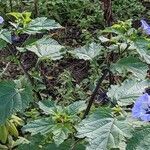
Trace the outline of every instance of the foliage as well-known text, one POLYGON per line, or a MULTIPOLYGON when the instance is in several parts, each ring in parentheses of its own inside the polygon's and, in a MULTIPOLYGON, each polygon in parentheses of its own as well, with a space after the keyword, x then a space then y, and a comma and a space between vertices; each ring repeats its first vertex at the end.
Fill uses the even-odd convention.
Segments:
POLYGON ((39 108, 43 110, 44 114, 49 115, 51 116, 44 118, 32 121, 23 127, 23 131, 30 132, 34 135, 40 133, 43 135, 53 136, 52 137, 52 138, 57 146, 64 142, 64 140, 68 138, 69 134, 73 133, 74 131, 74 125, 79 119, 77 115, 78 114, 86 108, 85 102, 83 101, 78 101, 73 103, 66 107, 63 107, 55 105, 52 101, 47 101, 47 100, 43 102, 39 102, 39 108))
POLYGON ((112 6, 114 14, 116 19, 123 20, 129 19, 130 18, 134 18, 136 19, 142 16, 145 10, 145 9, 140 0, 113 0, 112 2, 112 6), (136 13, 139 12, 141 13, 136 13), (126 11, 127 10, 129 11, 126 11))
MULTIPOLYGON (((34 8, 34 15, 39 17, 33 17, 32 13, 25 10, 18 12, 10 12, 4 17, 11 17, 5 20, 0 29, 0 46, 2 57, 0 64, 2 67, 0 74, 0 149, 15 149, 22 150, 29 149, 46 150, 50 149, 69 150, 97 150, 101 149, 105 150, 122 149, 120 150, 144 149, 148 149, 150 145, 148 141, 150 137, 149 130, 149 122, 143 122, 139 119, 135 119, 131 112, 134 104, 143 93, 147 93, 147 101, 142 97, 142 104, 140 112, 149 116, 149 110, 150 78, 149 71, 150 60, 149 37, 140 30, 132 27, 132 20, 120 21, 102 30, 98 30, 100 25, 104 25, 103 16, 103 12, 101 8, 101 3, 97 0, 93 1, 87 0, 78 0, 72 1, 68 0, 46 1, 41 0, 37 1, 24 1, 19 5, 29 9, 31 3, 34 8), (91 27, 97 30, 96 34, 92 30, 94 37, 87 41, 83 42, 85 45, 77 43, 78 47, 66 46, 65 42, 67 39, 63 34, 67 33, 67 28, 62 27, 59 23, 66 25, 72 24, 77 26, 81 29, 90 29, 91 27), (18 76, 8 76, 10 67, 18 76), (13 64, 19 69, 14 71, 13 64), (47 18, 49 16, 56 19, 55 20, 47 18), (3 55, 6 51, 8 56, 3 55)), ((139 10, 143 11, 143 7, 136 6, 133 10, 129 10, 129 16, 124 16, 124 10, 120 13, 118 1, 113 1, 113 8, 117 12, 116 15, 125 19, 134 16, 139 10)), ((13 9, 18 5, 15 1, 9 3, 0 1, 4 5, 13 9)), ((136 1, 119 1, 124 3, 124 8, 126 5, 141 4, 136 1)))
POLYGON ((104 149, 119 148, 121 143, 126 139, 124 139, 125 137, 128 138, 130 137, 130 132, 131 128, 125 120, 117 120, 117 119, 112 117, 111 114, 109 107, 108 109, 101 109, 95 112, 90 116, 84 120, 78 125, 77 130, 78 130, 77 137, 82 138, 86 137, 89 144, 87 147, 87 150, 89 150, 94 149, 92 150, 100 149, 104 149), (117 137, 119 138, 116 138, 117 137))
POLYGON ((117 101, 120 105, 125 106, 132 104, 136 99, 137 98, 144 92, 147 87, 149 87, 150 83, 149 81, 143 81, 145 80, 138 82, 140 81, 130 80, 126 80, 120 85, 112 85, 107 94, 113 101, 117 101))
POLYGON ((62 46, 58 43, 58 42, 53 39, 52 39, 49 37, 44 37, 39 40, 35 42, 30 45, 26 46, 25 49, 28 49, 26 50, 31 51, 35 53, 39 58, 40 59, 46 59, 57 60, 62 58, 62 54, 60 50, 64 47, 62 46))
POLYGON ((47 2, 43 0, 42 0, 40 4, 42 4, 39 6, 43 8, 43 4, 45 4, 46 8, 45 10, 41 9, 39 10, 46 12, 44 13, 49 13, 46 15, 50 15, 53 18, 60 22, 61 24, 65 24, 66 22, 75 23, 73 24, 78 24, 83 28, 89 28, 92 24, 99 23, 102 19, 102 10, 100 9, 100 5, 98 0, 92 2, 89 0, 73 0, 75 1, 68 0, 70 1, 62 0, 54 0, 47 2))
POLYGON ((16 112, 25 110, 31 101, 33 101, 32 94, 32 90, 30 86, 27 82, 28 81, 24 81, 24 79, 19 79, 21 80, 11 81, 1 81, 0 84, 0 112, 1 116, 0 121, 1 124, 5 123, 6 119, 10 117, 12 114, 16 112))
POLYGON ((145 126, 147 127, 142 127, 135 130, 133 134, 133 137, 128 141, 127 146, 127 150, 134 150, 134 149, 138 150, 142 149, 144 150, 148 149, 150 145, 149 142, 148 143, 150 136, 149 138, 150 134, 149 133, 150 129, 149 131, 149 126, 145 126))

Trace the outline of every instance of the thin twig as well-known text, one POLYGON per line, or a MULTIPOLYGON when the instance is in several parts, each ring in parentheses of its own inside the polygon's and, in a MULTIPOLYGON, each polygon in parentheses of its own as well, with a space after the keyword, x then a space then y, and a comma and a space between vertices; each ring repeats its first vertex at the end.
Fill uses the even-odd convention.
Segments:
POLYGON ((38 17, 39 13, 38 6, 38 0, 34 0, 34 7, 35 13, 35 17, 38 17))
POLYGON ((10 62, 8 62, 6 66, 3 70, 1 74, 0 75, 1 79, 2 77, 5 73, 6 73, 8 68, 10 64, 10 62))
POLYGON ((9 2, 11 13, 13 11, 12 0, 9 0, 9 2))

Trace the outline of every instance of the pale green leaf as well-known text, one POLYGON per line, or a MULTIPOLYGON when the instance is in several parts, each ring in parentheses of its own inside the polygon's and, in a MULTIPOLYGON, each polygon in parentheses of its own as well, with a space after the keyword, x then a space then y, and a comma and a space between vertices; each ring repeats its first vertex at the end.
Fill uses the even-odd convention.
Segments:
POLYGON ((113 70, 115 70, 121 74, 126 74, 124 73, 130 72, 136 77, 139 79, 145 79, 145 78, 147 74, 148 66, 142 62, 141 63, 140 59, 137 58, 132 56, 128 56, 130 57, 123 58, 121 59, 117 62, 111 66, 113 70))
POLYGON ((130 80, 126 80, 120 85, 111 85, 111 87, 108 91, 107 94, 109 98, 113 101, 117 101, 118 104, 122 106, 130 105, 134 103, 139 96, 142 95, 146 88, 148 88, 150 85, 150 81, 148 80, 147 82, 146 80, 140 81, 130 80))
POLYGON ((143 38, 139 39, 138 38, 135 42, 134 40, 135 48, 136 50, 142 59, 148 64, 150 64, 150 49, 149 45, 150 41, 147 40, 143 38))
POLYGON ((62 26, 58 23, 55 22, 55 20, 48 19, 45 17, 39 17, 41 18, 37 18, 31 21, 28 26, 26 30, 25 31, 26 33, 31 34, 35 34, 39 32, 44 30, 48 30, 62 28, 62 26))
POLYGON ((63 143, 65 139, 66 140, 67 139, 70 133, 72 133, 72 131, 68 125, 64 124, 60 123, 62 124, 56 124, 53 128, 53 132, 52 130, 53 136, 53 138, 56 145, 59 145, 63 143))
POLYGON ((87 146, 86 150, 109 150, 112 148, 118 148, 121 142, 122 143, 124 141, 125 137, 128 138, 131 136, 130 133, 131 128, 125 120, 122 120, 120 121, 116 119, 111 116, 111 113, 108 107, 108 111, 107 109, 105 110, 102 109, 95 112, 87 118, 82 121, 78 126, 77 128, 76 128, 78 132, 77 135, 78 138, 86 138, 86 140, 90 143, 87 146))
POLYGON ((6 29, 2 29, 4 30, 0 30, 0 39, 4 40, 6 42, 11 44, 12 43, 11 40, 11 33, 6 29))
POLYGON ((73 115, 77 114, 86 109, 87 105, 86 106, 86 101, 77 101, 75 102, 74 102, 68 106, 66 108, 68 114, 73 115))
POLYGON ((94 43, 91 43, 91 44, 83 46, 83 47, 78 48, 74 50, 73 55, 74 53, 76 57, 80 59, 89 60, 93 60, 96 56, 100 55, 102 50, 102 46, 98 44, 94 43))
POLYGON ((52 101, 48 99, 49 100, 43 100, 41 103, 41 100, 38 104, 40 109, 43 110, 44 113, 48 115, 53 114, 54 114, 54 110, 56 109, 56 105, 55 105, 53 101, 52 103, 52 101))
POLYGON ((44 135, 51 132, 54 125, 52 120, 49 118, 45 118, 36 120, 30 122, 21 129, 25 132, 30 132, 32 136, 33 135, 40 133, 43 135, 44 135))
POLYGON ((26 49, 33 52, 41 59, 46 59, 57 60, 62 58, 62 52, 60 52, 62 48, 65 48, 58 43, 58 42, 53 39, 49 37, 43 37, 43 38, 26 47, 26 49))

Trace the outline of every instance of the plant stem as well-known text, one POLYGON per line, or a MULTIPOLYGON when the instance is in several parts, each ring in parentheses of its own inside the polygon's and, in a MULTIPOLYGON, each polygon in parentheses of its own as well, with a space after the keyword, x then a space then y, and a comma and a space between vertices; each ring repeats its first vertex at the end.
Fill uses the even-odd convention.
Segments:
POLYGON ((4 75, 8 68, 10 64, 10 62, 8 62, 5 68, 0 75, 0 77, 1 79, 3 75, 4 75))
POLYGON ((35 17, 38 17, 39 13, 38 8, 38 0, 34 0, 34 5, 35 13, 35 17))
POLYGON ((96 86, 89 100, 88 105, 86 109, 82 119, 86 118, 86 117, 89 113, 92 105, 94 101, 94 99, 97 93, 99 88, 103 81, 106 77, 107 75, 110 71, 107 69, 105 69, 103 74, 102 77, 100 77, 96 86))
POLYGON ((110 0, 102 0, 103 4, 104 16, 105 21, 107 26, 111 26, 112 24, 113 19, 112 12, 112 1, 110 0))
POLYGON ((9 0, 9 2, 11 13, 13 11, 12 0, 9 0))

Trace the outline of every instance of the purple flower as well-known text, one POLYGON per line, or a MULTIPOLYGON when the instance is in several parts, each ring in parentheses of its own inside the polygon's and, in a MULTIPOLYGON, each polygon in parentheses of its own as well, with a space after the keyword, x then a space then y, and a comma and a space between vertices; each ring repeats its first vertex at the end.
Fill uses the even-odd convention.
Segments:
POLYGON ((4 21, 3 17, 1 15, 0 17, 0 23, 1 25, 4 21))
POLYGON ((149 95, 146 93, 144 94, 137 99, 135 103, 133 108, 132 109, 132 115, 134 118, 138 118, 144 121, 150 121, 150 95, 149 95))
POLYGON ((11 39, 13 43, 18 42, 20 41, 20 37, 15 35, 13 35, 12 34, 11 39))
POLYGON ((141 27, 145 33, 145 34, 150 35, 150 27, 145 20, 141 20, 141 25, 142 23, 141 27))

